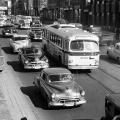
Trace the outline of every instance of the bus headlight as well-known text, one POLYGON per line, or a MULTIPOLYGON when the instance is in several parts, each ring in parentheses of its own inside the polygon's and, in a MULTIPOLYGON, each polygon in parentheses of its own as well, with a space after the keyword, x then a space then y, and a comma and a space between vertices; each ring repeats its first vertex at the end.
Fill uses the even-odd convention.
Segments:
POLYGON ((68 60, 68 63, 72 63, 74 61, 72 60, 68 60))

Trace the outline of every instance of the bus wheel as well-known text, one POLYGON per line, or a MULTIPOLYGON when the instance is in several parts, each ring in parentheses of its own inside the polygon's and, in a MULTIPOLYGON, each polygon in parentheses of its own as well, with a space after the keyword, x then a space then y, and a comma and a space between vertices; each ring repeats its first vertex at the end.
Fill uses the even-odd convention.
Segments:
POLYGON ((91 69, 88 69, 87 72, 90 73, 92 72, 91 69))

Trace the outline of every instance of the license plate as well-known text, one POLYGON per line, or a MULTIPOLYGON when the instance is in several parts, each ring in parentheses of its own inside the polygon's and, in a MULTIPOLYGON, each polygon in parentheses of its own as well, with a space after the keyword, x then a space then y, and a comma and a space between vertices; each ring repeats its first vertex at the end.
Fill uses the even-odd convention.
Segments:
POLYGON ((80 57, 80 59, 88 59, 88 57, 80 57))

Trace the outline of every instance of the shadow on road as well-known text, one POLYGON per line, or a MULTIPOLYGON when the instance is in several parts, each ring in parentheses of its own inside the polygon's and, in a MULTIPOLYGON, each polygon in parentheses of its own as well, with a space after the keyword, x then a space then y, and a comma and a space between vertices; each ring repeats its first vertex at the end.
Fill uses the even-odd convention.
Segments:
POLYGON ((8 61, 7 64, 13 66, 11 67, 15 70, 13 71, 22 72, 40 72, 40 70, 33 70, 35 69, 31 70, 32 69, 28 70, 23 68, 23 66, 18 62, 20 61, 8 61))
POLYGON ((114 59, 108 57, 107 53, 106 55, 102 55, 101 54, 100 59, 105 61, 111 64, 114 64, 119 65, 118 61, 114 59))
POLYGON ((3 51, 8 54, 15 54, 17 53, 13 53, 11 48, 9 47, 2 47, 3 51))
POLYGON ((40 93, 36 87, 32 86, 27 86, 29 87, 22 87, 20 88, 23 93, 28 96, 29 96, 30 100, 31 100, 35 107, 44 108, 42 109, 47 109, 46 104, 45 106, 45 101, 40 93))

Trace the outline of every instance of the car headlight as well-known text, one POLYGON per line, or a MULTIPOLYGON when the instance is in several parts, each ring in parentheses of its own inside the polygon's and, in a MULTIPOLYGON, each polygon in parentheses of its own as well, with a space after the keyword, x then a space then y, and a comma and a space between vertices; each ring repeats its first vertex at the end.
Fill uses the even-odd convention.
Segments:
POLYGON ((85 91, 83 90, 80 91, 81 96, 84 96, 85 95, 85 91))
POLYGON ((53 98, 51 99, 55 99, 55 93, 53 93, 51 97, 53 98))
POLYGON ((30 61, 26 60, 25 63, 26 64, 30 61))
POLYGON ((45 62, 48 62, 48 59, 46 59, 45 62))

